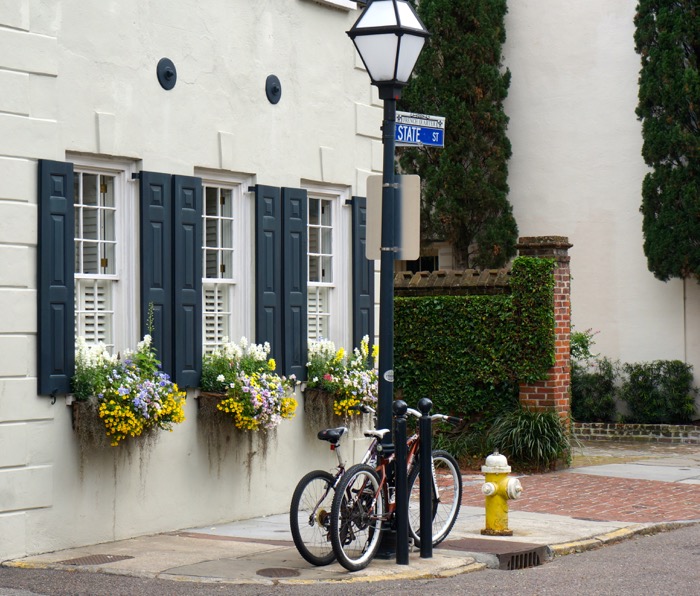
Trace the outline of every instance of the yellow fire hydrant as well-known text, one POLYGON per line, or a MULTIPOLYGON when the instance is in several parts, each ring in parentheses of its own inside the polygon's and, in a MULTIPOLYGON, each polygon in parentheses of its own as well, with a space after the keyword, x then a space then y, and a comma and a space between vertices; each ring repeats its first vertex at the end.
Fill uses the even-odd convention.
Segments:
POLYGON ((485 475, 485 482, 482 487, 482 491, 485 496, 486 522, 486 527, 480 531, 484 535, 507 536, 512 536, 513 532, 508 529, 508 500, 518 498, 522 492, 522 485, 518 479, 507 477, 511 470, 506 457, 496 450, 486 458, 482 471, 485 475))

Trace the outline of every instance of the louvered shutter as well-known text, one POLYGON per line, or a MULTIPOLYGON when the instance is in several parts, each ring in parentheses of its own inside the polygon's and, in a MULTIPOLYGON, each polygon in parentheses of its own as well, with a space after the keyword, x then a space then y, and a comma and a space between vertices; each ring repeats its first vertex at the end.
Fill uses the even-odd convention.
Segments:
POLYGON ((172 207, 171 176, 167 174, 142 171, 139 176, 140 184, 140 241, 141 323, 142 334, 148 333, 148 321, 149 305, 152 305, 154 318, 153 335, 153 344, 164 371, 173 375, 173 347, 172 336, 173 308, 172 255, 172 207))
POLYGON ((224 337, 229 337, 229 332, 225 317, 223 313, 228 313, 230 287, 225 285, 212 284, 204 286, 204 303, 203 307, 206 314, 204 318, 204 341, 205 345, 212 346, 220 344, 224 337))
POLYGON ((352 197, 352 255, 353 287, 352 294, 353 316, 353 346, 359 346, 363 336, 368 334, 371 344, 374 339, 374 261, 366 259, 366 228, 367 218, 366 197, 352 197))
POLYGON ((307 355, 307 210, 307 191, 302 189, 282 188, 283 227, 283 255, 282 262, 284 294, 283 298, 284 306, 284 374, 288 375, 295 374, 298 380, 305 380, 307 355))
POLYGON ((255 185, 255 279, 256 283, 255 292, 256 301, 255 324, 256 343, 270 342, 271 354, 277 362, 279 370, 284 370, 282 333, 282 212, 280 188, 261 185, 255 185))
POLYGON ((38 393, 42 395, 55 395, 59 393, 68 393, 75 366, 74 291, 74 222, 73 199, 73 164, 39 159, 38 180, 38 216, 39 220, 38 241, 38 393))
POLYGON ((181 388, 198 386, 201 373, 202 343, 202 238, 203 231, 202 216, 203 203, 201 178, 181 176, 173 176, 173 255, 174 317, 173 322, 174 342, 174 367, 171 374, 181 388))

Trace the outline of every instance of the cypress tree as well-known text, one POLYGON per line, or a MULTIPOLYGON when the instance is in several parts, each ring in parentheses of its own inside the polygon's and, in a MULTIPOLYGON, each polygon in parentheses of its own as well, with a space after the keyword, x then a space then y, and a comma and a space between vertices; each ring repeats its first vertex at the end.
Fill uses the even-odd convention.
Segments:
POLYGON ((507 11, 506 0, 421 0, 416 3, 418 13, 432 35, 417 64, 414 77, 404 92, 399 110, 446 117, 445 147, 399 149, 401 168, 406 172, 420 174, 422 181, 421 221, 421 240, 447 240, 452 244, 457 267, 502 267, 515 253, 518 231, 508 198, 507 162, 511 155, 511 146, 506 134, 508 119, 502 107, 510 85, 510 72, 502 67, 502 46, 505 41, 504 17, 507 11))
POLYGON ((674 277, 684 278, 694 276, 700 280, 700 133, 698 119, 700 103, 700 2, 696 0, 639 0, 636 17, 635 46, 642 59, 639 81, 639 101, 636 113, 642 124, 643 143, 642 156, 651 170, 645 177, 642 186, 642 203, 644 247, 649 269, 656 277, 664 281, 674 277))

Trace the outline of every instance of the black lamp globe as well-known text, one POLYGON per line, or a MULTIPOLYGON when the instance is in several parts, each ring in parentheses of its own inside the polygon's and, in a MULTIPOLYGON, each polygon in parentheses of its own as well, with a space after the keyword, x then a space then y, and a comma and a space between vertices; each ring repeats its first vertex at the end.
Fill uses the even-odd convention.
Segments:
POLYGON ((370 76, 372 83, 378 87, 381 100, 399 97, 401 88, 407 85, 429 33, 412 6, 407 0, 371 0, 351 29, 347 33, 352 40, 370 76))

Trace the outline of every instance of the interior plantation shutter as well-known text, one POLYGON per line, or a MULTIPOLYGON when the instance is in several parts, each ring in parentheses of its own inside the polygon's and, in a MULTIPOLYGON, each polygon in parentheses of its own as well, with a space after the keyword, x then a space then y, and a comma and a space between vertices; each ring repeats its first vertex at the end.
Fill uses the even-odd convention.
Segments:
POLYGON ((271 347, 271 357, 275 358, 279 370, 284 370, 284 356, 282 332, 282 211, 280 188, 256 184, 255 189, 255 300, 256 307, 255 318, 255 342, 260 343, 269 342, 271 347))
POLYGON ((73 198, 73 164, 39 159, 38 178, 38 352, 38 393, 43 396, 70 393, 70 382, 75 369, 74 284, 74 221, 73 198))
POLYGON ((283 282, 283 301, 284 367, 283 371, 285 375, 294 374, 298 380, 305 380, 307 356, 307 266, 308 262, 307 257, 307 193, 305 189, 282 188, 283 231, 283 251, 282 260, 283 282))
POLYGON ((372 345, 374 339, 374 261, 366 259, 366 228, 367 218, 366 197, 353 197, 352 202, 352 270, 353 284, 352 297, 353 319, 353 346, 359 346, 363 336, 368 335, 372 345))
POLYGON ((172 250, 172 205, 171 175, 160 173, 142 171, 139 175, 140 205, 140 239, 141 325, 142 334, 148 333, 149 305, 153 307, 153 325, 152 336, 157 358, 160 360, 164 372, 173 375, 173 309, 172 250))
POLYGON ((173 256, 174 314, 173 324, 174 336, 174 367, 172 371, 173 378, 181 388, 198 387, 201 373, 202 345, 202 245, 203 225, 202 218, 203 202, 201 178, 182 176, 173 176, 173 256))

